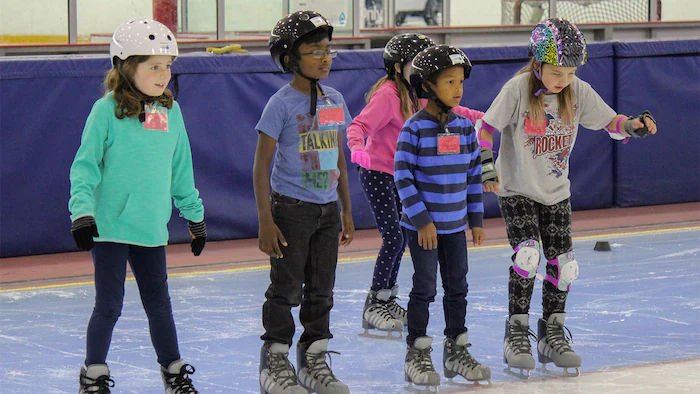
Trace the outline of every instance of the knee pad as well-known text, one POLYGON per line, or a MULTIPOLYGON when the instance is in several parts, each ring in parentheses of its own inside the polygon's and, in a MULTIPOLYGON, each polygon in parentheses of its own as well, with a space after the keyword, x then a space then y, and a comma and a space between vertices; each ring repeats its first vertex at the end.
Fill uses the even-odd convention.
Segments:
POLYGON ((579 274, 579 269, 577 261, 575 260, 574 251, 570 251, 565 254, 560 255, 553 259, 548 261, 547 263, 558 267, 558 279, 553 277, 548 274, 546 275, 545 279, 557 287, 561 291, 569 291, 571 283, 576 280, 579 274))
POLYGON ((526 240, 517 245, 514 249, 516 253, 513 262, 513 270, 525 278, 533 278, 537 271, 540 259, 539 243, 534 240, 526 240))

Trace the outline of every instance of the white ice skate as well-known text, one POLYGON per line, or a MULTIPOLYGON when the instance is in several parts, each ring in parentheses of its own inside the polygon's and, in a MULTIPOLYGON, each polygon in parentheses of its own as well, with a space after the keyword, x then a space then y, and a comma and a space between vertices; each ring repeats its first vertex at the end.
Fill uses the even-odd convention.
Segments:
POLYGON ((402 339, 404 326, 401 321, 394 318, 387 308, 388 301, 391 296, 391 290, 387 289, 382 289, 377 291, 369 290, 363 310, 363 315, 362 326, 365 331, 360 335, 365 337, 385 339, 402 339), (385 335, 379 335, 370 333, 370 329, 382 331, 388 333, 385 335), (394 336, 392 332, 398 332, 399 336, 394 336))
POLYGON ((527 314, 516 314, 511 316, 506 320, 504 342, 504 361, 507 365, 506 372, 516 376, 529 378, 531 370, 535 369, 535 361, 532 355, 531 349, 530 338, 536 339, 534 332, 529 327, 529 318, 527 314), (519 373, 514 372, 511 368, 520 370, 519 373))
POLYGON ((199 392, 195 389, 189 376, 195 372, 195 368, 191 365, 187 364, 181 359, 172 362, 167 369, 166 369, 161 366, 161 374, 165 390, 165 394, 198 394, 199 392))
POLYGON ((300 386, 298 383, 295 369, 288 359, 289 345, 280 343, 272 343, 268 344, 264 344, 261 350, 260 361, 260 384, 261 394, 308 394, 307 390, 300 386))
POLYGON ((79 394, 107 394, 111 393, 110 388, 114 386, 114 382, 110 377, 110 373, 106 364, 93 364, 85 368, 81 368, 79 379, 79 394))
POLYGON ((573 351, 569 343, 573 342, 571 332, 564 326, 565 318, 565 313, 552 313, 547 321, 539 318, 538 325, 538 360, 542 365, 542 372, 555 373, 558 371, 551 371, 546 368, 547 363, 552 362, 558 367, 563 369, 562 376, 566 376, 575 377, 580 375, 581 357, 573 351), (569 371, 569 368, 574 368, 575 372, 569 371))
POLYGON ((408 347, 405 362, 405 379, 409 384, 410 388, 412 384, 425 386, 426 391, 430 391, 430 387, 434 389, 437 394, 440 383, 440 375, 435 371, 430 354, 432 350, 431 346, 432 342, 432 337, 423 336, 418 338, 414 341, 413 346, 408 347))
POLYGON ((299 369, 298 375, 299 383, 311 393, 326 394, 350 394, 348 386, 339 381, 334 375, 330 367, 326 362, 326 356, 330 357, 330 353, 339 354, 338 352, 331 351, 327 351, 328 339, 314 341, 305 351, 302 347, 297 346, 297 365, 299 369))
POLYGON ((478 386, 480 381, 486 381, 488 386, 492 386, 490 368, 481 364, 475 360, 468 350, 471 345, 468 341, 468 335, 466 331, 453 340, 447 337, 443 343, 443 362, 444 374, 450 383, 455 376, 459 375, 471 382, 475 382, 478 386))

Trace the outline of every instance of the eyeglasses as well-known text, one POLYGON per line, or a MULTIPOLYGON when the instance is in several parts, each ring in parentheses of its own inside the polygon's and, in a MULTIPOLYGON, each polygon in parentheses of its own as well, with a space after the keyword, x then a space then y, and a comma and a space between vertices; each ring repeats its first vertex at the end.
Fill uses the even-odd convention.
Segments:
POLYGON ((333 50, 329 49, 325 50, 319 50, 321 49, 306 53, 300 53, 301 56, 306 56, 310 55, 314 57, 316 59, 322 59, 326 56, 328 56, 331 58, 336 58, 338 54, 337 50, 333 50))

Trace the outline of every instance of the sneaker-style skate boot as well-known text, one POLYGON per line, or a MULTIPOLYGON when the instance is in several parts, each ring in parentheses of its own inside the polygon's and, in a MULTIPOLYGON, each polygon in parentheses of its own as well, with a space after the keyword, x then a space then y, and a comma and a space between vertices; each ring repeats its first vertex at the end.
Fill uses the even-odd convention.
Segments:
POLYGON ((406 329, 408 325, 407 310, 398 304, 396 301, 398 298, 399 287, 398 284, 391 287, 391 295, 387 303, 387 309, 395 319, 400 321, 403 325, 406 329))
POLYGON ((363 336, 384 338, 395 339, 399 339, 403 337, 403 331, 404 327, 402 322, 394 318, 387 308, 387 305, 391 295, 391 290, 387 289, 382 289, 377 291, 369 290, 363 310, 363 315, 362 326, 365 330, 363 336), (373 329, 388 332, 387 336, 380 336, 369 334, 369 329, 373 329), (398 331, 399 335, 397 338, 390 333, 398 331))
POLYGON ((453 340, 447 337, 443 343, 443 365, 445 377, 451 380, 456 376, 459 375, 472 382, 487 381, 487 385, 491 385, 491 373, 490 368, 481 364, 475 360, 468 350, 471 345, 468 341, 468 335, 466 331, 453 340))
POLYGON ((307 390, 300 386, 298 383, 295 369, 288 359, 289 346, 281 343, 267 343, 262 346, 260 357, 259 378, 261 394, 308 394, 307 390))
POLYGON ((542 365, 542 369, 547 372, 546 363, 553 362, 558 368, 564 368, 563 375, 570 376, 580 376, 581 357, 573 351, 569 343, 573 342, 571 332, 564 326, 565 318, 565 313, 552 313, 547 321, 543 319, 539 319, 538 324, 538 360, 542 365), (567 368, 575 368, 575 372, 569 372, 567 368))
POLYGON ((86 368, 81 367, 79 378, 79 394, 107 394, 111 393, 110 388, 114 386, 114 382, 110 377, 110 373, 106 364, 92 364, 86 368))
POLYGON ((199 392, 195 389, 189 376, 195 372, 195 368, 191 365, 185 363, 181 358, 171 363, 166 369, 161 366, 161 374, 165 390, 165 394, 198 394, 199 392))
POLYGON ((331 351, 327 351, 328 339, 314 341, 305 351, 298 343, 297 348, 297 357, 298 377, 299 383, 311 393, 326 394, 350 394, 348 386, 339 381, 334 375, 331 369, 326 362, 326 356, 328 355, 330 360, 330 353, 339 354, 338 352, 331 351))
POLYGON ((414 342, 412 346, 408 347, 405 362, 405 380, 410 383, 425 386, 427 391, 431 386, 437 391, 440 384, 440 375, 435 371, 430 354, 432 350, 431 346, 432 342, 432 338, 427 336, 417 338, 414 342))
POLYGON ((508 366, 505 372, 516 374, 510 369, 512 368, 521 370, 518 375, 523 376, 530 377, 530 371, 535 368, 535 361, 532 355, 530 337, 536 339, 534 332, 530 329, 529 325, 528 314, 516 314, 511 316, 506 320, 504 342, 504 361, 508 366))

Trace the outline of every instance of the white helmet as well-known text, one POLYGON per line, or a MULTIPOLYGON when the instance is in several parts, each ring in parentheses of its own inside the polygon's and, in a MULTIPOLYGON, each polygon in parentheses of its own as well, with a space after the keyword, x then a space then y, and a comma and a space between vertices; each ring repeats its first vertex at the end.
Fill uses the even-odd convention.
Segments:
POLYGON ((117 57, 122 60, 126 60, 129 56, 140 55, 165 55, 178 56, 179 53, 177 43, 174 34, 164 25, 157 21, 149 19, 139 19, 137 20, 131 20, 121 24, 114 32, 110 46, 110 57, 114 64, 114 58, 117 57))

